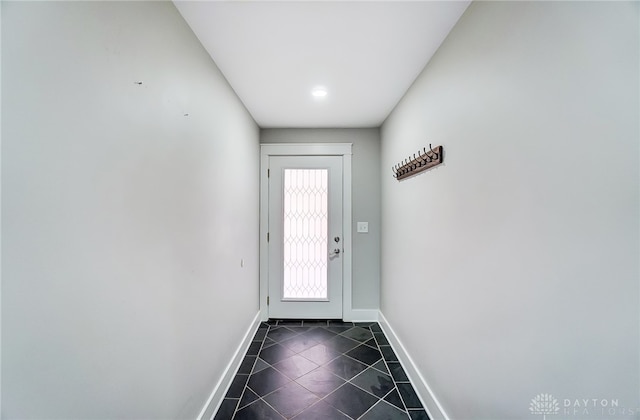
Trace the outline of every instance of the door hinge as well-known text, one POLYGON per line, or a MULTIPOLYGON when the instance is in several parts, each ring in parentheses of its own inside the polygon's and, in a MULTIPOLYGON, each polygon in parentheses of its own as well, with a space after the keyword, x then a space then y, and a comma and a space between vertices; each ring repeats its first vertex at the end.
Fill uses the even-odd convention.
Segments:
POLYGON ((267 303, 268 307, 270 303, 270 298, 271 297, 267 296, 267 303))
POLYGON ((267 232, 267 242, 269 242, 270 236, 269 232, 267 232))
POLYGON ((270 176, 270 169, 267 170, 268 175, 268 179, 270 176))

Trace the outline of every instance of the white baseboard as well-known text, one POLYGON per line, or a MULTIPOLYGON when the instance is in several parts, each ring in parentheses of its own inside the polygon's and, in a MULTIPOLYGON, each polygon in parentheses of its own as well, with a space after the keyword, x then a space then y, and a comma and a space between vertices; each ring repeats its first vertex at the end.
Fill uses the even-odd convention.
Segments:
POLYGON ((208 399, 197 418, 197 420, 210 420, 214 416, 221 404, 252 341, 259 327, 260 321, 260 312, 258 312, 254 318, 220 379, 215 386, 208 399))
POLYGON ((344 321, 353 322, 377 322, 378 318, 379 310, 377 309, 352 309, 349 314, 344 315, 344 321))
POLYGON ((423 405, 428 413, 430 419, 435 420, 449 420, 449 418, 430 387, 420 372, 383 314, 379 312, 378 317, 378 321, 385 335, 403 367, 423 405))

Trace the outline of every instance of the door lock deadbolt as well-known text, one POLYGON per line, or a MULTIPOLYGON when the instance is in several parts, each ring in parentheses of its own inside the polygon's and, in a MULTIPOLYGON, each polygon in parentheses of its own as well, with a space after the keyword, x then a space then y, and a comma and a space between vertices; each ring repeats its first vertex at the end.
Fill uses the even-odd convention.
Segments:
POLYGON ((334 240, 337 244, 340 240, 340 239, 337 235, 334 239, 334 240))

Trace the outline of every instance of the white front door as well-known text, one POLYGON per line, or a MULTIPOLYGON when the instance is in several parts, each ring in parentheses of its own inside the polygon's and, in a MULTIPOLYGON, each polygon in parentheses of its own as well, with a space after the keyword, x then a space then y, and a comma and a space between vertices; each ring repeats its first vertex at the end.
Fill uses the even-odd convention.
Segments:
POLYGON ((268 284, 269 298, 268 310, 269 318, 335 318, 342 319, 343 297, 342 275, 343 271, 343 169, 341 156, 269 156, 268 198, 269 202, 268 284))

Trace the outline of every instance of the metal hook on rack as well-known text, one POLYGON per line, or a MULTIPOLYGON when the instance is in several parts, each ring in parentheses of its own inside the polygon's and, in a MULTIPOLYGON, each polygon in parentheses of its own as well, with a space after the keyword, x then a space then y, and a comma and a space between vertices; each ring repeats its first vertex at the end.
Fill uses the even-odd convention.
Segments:
POLYGON ((431 151, 427 151, 425 147, 423 147, 424 155, 426 158, 427 163, 431 162, 433 160, 429 153, 431 151))
POLYGON ((429 144, 430 152, 435 155, 435 159, 438 159, 439 157, 439 153, 436 151, 434 151, 431 144, 429 144))

